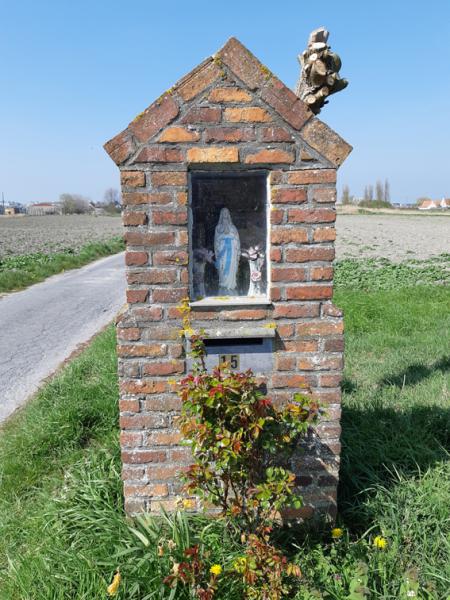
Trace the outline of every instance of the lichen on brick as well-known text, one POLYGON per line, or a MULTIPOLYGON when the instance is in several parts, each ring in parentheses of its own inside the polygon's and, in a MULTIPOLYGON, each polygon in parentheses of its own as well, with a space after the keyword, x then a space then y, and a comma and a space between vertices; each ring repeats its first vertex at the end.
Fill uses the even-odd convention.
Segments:
POLYGON ((155 104, 160 105, 166 96, 168 96, 172 94, 172 88, 168 89, 170 90, 167 90, 160 95, 155 102, 155 104))
POLYGON ((260 69, 264 76, 267 82, 269 80, 273 77, 273 74, 267 66, 263 64, 261 64, 260 69))

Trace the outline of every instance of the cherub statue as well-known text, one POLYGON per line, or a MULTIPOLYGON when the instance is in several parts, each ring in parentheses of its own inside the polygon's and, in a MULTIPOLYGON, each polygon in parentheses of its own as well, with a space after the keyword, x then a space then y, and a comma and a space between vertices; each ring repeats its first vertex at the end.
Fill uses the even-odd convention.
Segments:
POLYGON ((256 246, 250 247, 246 250, 243 250, 241 255, 249 261, 250 275, 250 281, 248 293, 248 296, 258 296, 262 295, 261 285, 262 283, 262 268, 264 264, 265 254, 262 250, 259 245, 254 245, 256 246))

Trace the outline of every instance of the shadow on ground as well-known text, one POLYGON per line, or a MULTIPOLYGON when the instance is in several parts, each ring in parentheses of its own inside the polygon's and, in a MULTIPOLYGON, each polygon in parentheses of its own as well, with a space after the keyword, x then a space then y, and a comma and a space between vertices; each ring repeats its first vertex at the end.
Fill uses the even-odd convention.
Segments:
POLYGON ((386 406, 390 398, 383 397, 383 387, 395 386, 401 389, 419 384, 437 372, 445 373, 450 370, 450 358, 444 357, 430 366, 412 364, 402 371, 381 380, 375 390, 364 392, 351 381, 345 380, 342 388, 346 396, 342 414, 342 446, 340 480, 338 498, 339 512, 351 529, 369 527, 371 514, 361 508, 380 485, 388 489, 398 482, 398 476, 412 478, 436 464, 448 460, 450 448, 450 407, 422 404, 409 406, 402 404, 386 406))
POLYGON ((396 374, 383 378, 378 385, 385 386, 396 386, 401 388, 415 385, 419 383, 433 375, 438 371, 443 373, 450 372, 450 356, 445 356, 430 366, 417 363, 410 365, 402 371, 396 374))

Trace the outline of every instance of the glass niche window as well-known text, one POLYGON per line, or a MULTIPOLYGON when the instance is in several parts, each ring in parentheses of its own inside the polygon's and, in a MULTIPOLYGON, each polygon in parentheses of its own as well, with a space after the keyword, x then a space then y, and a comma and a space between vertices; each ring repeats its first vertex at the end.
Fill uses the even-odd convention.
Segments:
POLYGON ((256 302, 260 299, 266 299, 268 274, 267 251, 267 178, 265 173, 229 173, 223 172, 203 173, 191 173, 190 235, 190 257, 191 297, 192 301, 213 300, 226 303, 239 297, 242 303, 256 302))

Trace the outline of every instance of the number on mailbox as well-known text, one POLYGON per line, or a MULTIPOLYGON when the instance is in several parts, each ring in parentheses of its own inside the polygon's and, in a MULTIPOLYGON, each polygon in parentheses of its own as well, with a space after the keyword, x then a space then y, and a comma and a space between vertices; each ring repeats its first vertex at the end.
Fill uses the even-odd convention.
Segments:
POLYGON ((228 363, 229 367, 231 370, 235 370, 239 369, 240 363, 240 358, 238 354, 221 354, 220 357, 220 364, 228 363))

